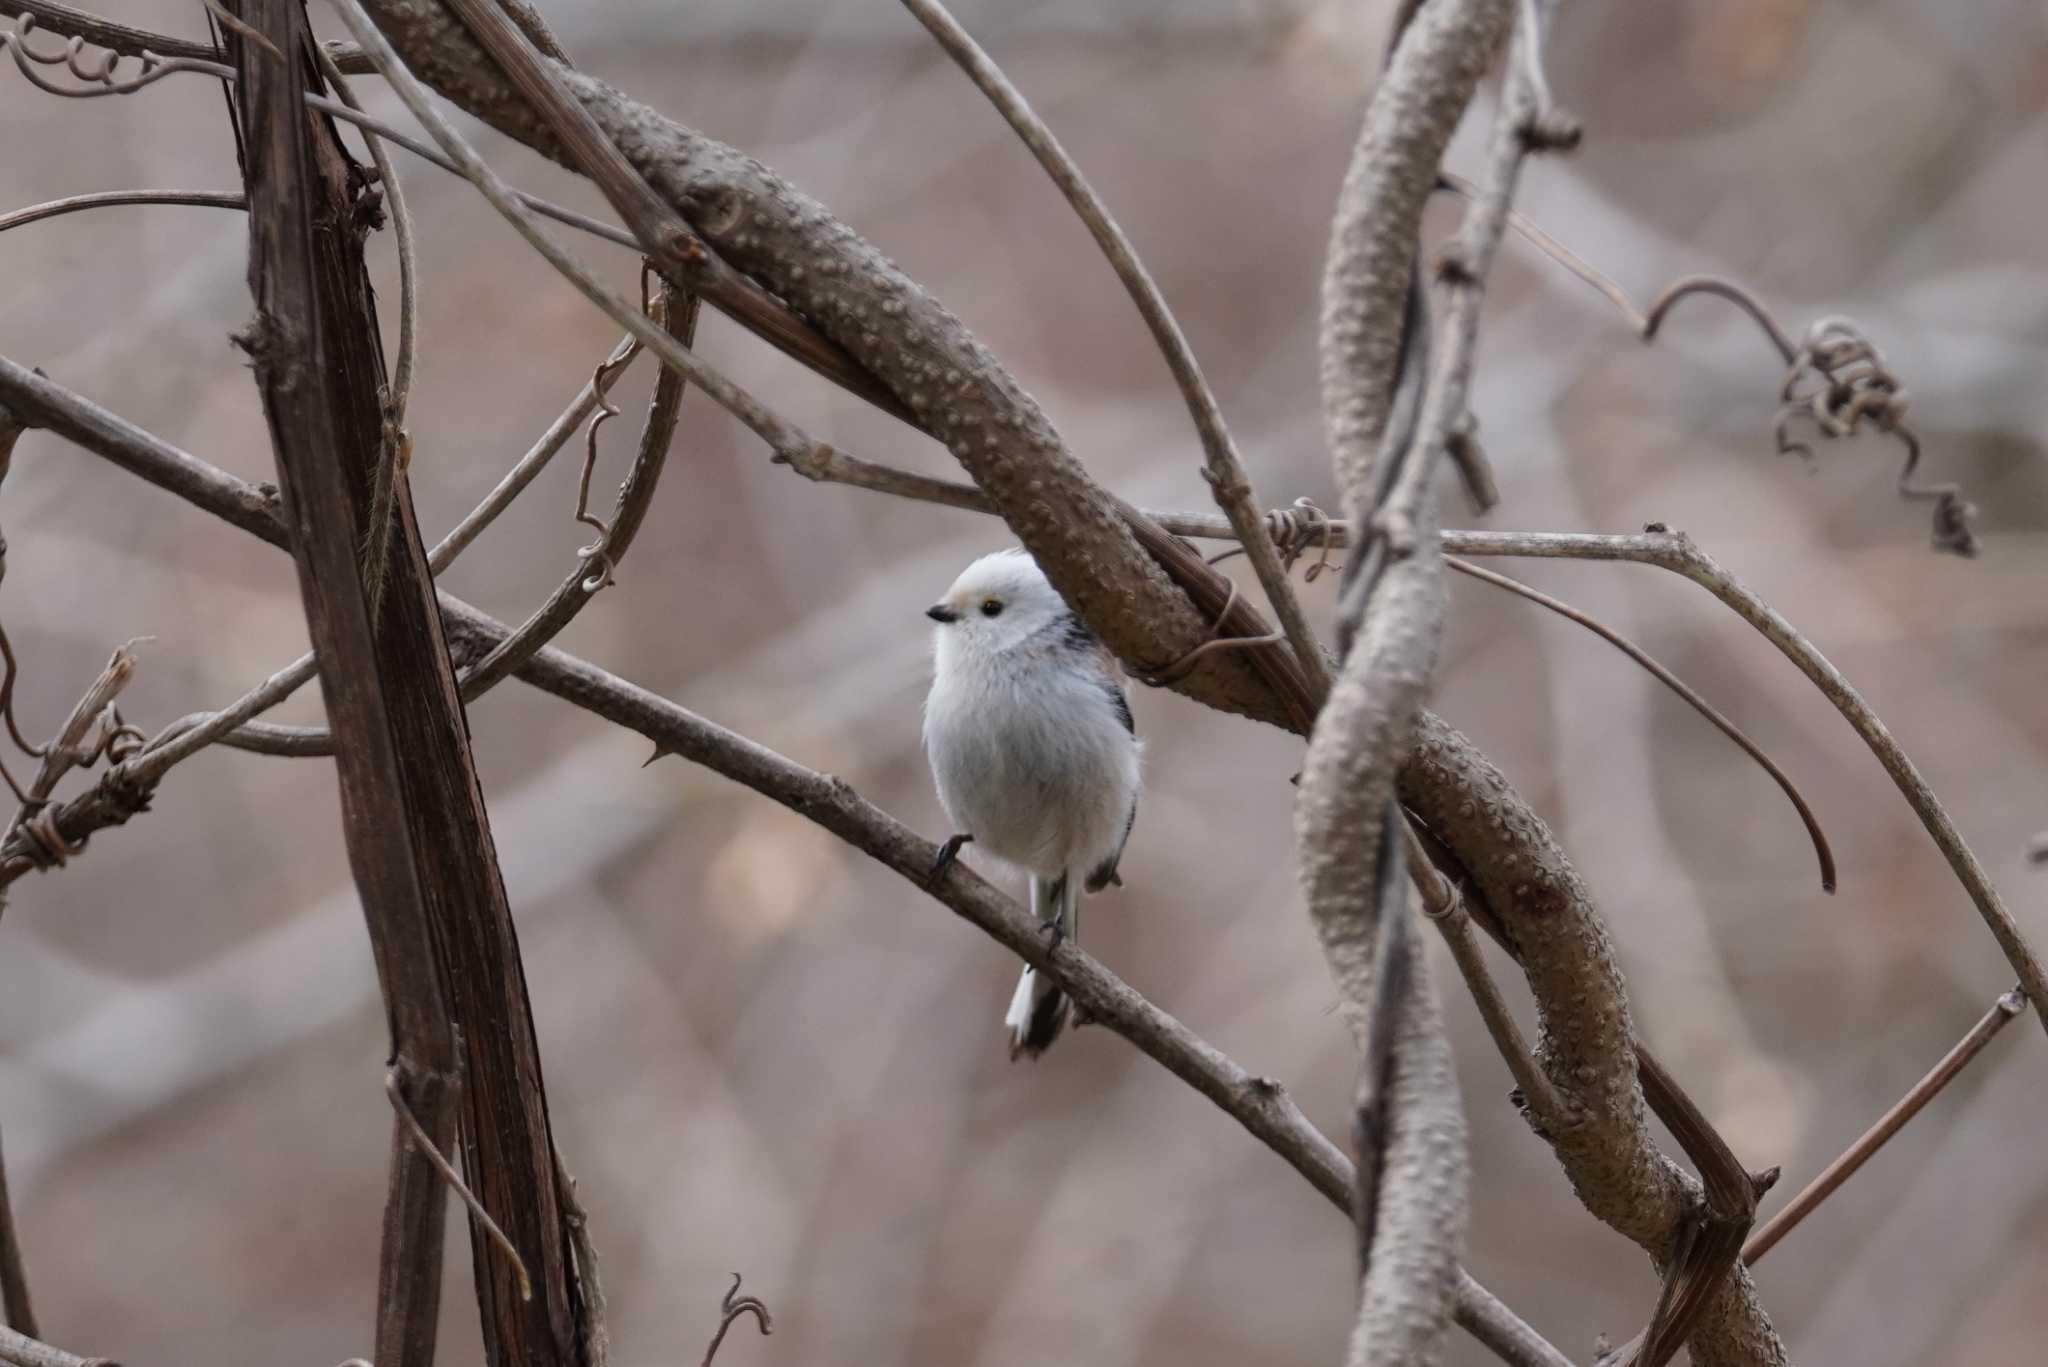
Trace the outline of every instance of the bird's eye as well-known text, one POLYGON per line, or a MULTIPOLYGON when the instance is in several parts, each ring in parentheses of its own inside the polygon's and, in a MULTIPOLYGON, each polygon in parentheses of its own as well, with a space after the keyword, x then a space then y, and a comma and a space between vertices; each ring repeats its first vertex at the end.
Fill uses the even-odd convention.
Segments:
POLYGON ((990 598, 984 600, 980 605, 980 612, 986 617, 992 618, 997 616, 1002 612, 1004 605, 1000 599, 990 598))

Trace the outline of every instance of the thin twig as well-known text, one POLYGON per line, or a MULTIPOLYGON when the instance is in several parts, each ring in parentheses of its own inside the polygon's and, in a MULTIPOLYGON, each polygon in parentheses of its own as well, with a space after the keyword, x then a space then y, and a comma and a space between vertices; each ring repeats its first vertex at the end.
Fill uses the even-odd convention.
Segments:
MULTIPOLYGON (((693 261, 676 274, 700 286, 704 298, 771 346, 854 395, 912 426, 920 426, 916 414, 842 348, 750 278, 727 266, 707 249, 701 266, 693 261)), ((78 97, 133 93, 167 76, 187 71, 230 82, 237 80, 233 68, 199 55, 163 56, 161 50, 136 49, 145 62, 142 73, 130 81, 113 83, 110 54, 105 71, 75 70, 82 79, 101 82, 82 89, 64 89, 37 76, 29 64, 44 57, 27 51, 15 33, 0 32, 0 44, 12 49, 24 71, 38 87, 50 93, 78 97)), ((375 118, 338 101, 307 90, 303 97, 308 105, 371 132, 455 175, 465 174, 456 161, 375 118)), ((644 254, 650 249, 633 233, 518 191, 511 192, 527 209, 644 254)), ((208 45, 176 44, 179 53, 199 54, 216 51, 208 45)), ((67 20, 52 20, 57 32, 84 32, 83 28, 67 20)), ((342 70, 360 75, 356 66, 346 63, 342 70)), ((359 70, 375 70, 365 62, 359 70)))
POLYGON ((903 0, 908 8, 990 101, 1040 163, 1082 220, 1144 319, 1182 395, 1206 454, 1205 478, 1237 534, 1316 697, 1326 696, 1331 679, 1322 648, 1302 611, 1277 552, 1260 519, 1255 491, 1216 399, 1175 316, 1129 240, 1065 149, 1008 78, 938 0, 903 0))
POLYGON ((1831 894, 1836 890, 1837 870, 1830 846, 1814 812, 1789 777, 1751 738, 1670 670, 1625 637, 1591 615, 1519 581, 1447 555, 1446 564, 1454 570, 1485 583, 1512 592, 1587 629, 1613 645, 1678 696, 1722 732, 1773 779, 1792 803, 1810 838, 1818 862, 1823 890, 1831 894))
MULTIPOLYGON (((317 675, 316 657, 309 651, 219 712, 194 714, 174 722, 128 763, 128 771, 139 780, 154 784, 172 767, 213 742, 258 753, 311 757, 332 754, 332 735, 324 728, 278 727, 250 723, 250 719, 278 705, 317 675)), ((428 554, 429 571, 439 576, 532 483, 601 400, 599 376, 615 376, 640 353, 640 345, 626 338, 615 347, 578 394, 502 479, 428 554)))
POLYGON ((738 1294, 742 1281, 741 1275, 735 1271, 732 1284, 721 1301, 722 1318, 703 1356, 701 1367, 710 1367, 730 1327, 741 1315, 750 1313, 755 1317, 761 1337, 772 1335, 772 1319, 766 1305, 756 1296, 738 1294))
POLYGON ((1759 595, 1738 580, 1683 533, 1659 529, 1638 535, 1613 535, 1463 531, 1443 533, 1445 551, 1466 555, 1611 560, 1647 564, 1690 578, 1738 614, 1792 661, 1859 733, 1935 841, 2012 966, 2022 988, 2048 1031, 2048 971, 1936 794, 1874 710, 1819 649, 1759 595))
POLYGON ((179 205, 246 210, 246 198, 239 193, 168 189, 164 190, 133 190, 98 192, 74 195, 30 206, 0 215, 0 232, 40 221, 94 208, 129 205, 179 205))
POLYGON ((1421 846, 1410 822, 1404 819, 1401 826, 1408 849, 1406 864, 1410 879, 1422 899, 1425 917, 1438 928, 1473 996, 1474 1002, 1517 1086, 1524 1105, 1540 1131, 1555 1131, 1566 1121, 1554 1087, 1538 1065, 1528 1043, 1491 974, 1471 928, 1471 920, 1460 892, 1436 869, 1421 846))
POLYGON ((2026 996, 2017 986, 2001 996, 1959 1042, 1891 1108, 1767 1222, 1752 1234, 1741 1252, 1744 1261, 1753 1265, 1827 1198, 1946 1087, 2009 1022, 2025 1010, 2026 996))
MULTIPOLYGON (((599 591, 612 582, 615 567, 627 554, 645 517, 674 435, 685 384, 677 373, 665 368, 658 378, 634 464, 621 485, 611 520, 601 526, 601 537, 581 552, 582 562, 539 610, 459 680, 464 701, 470 702, 516 670, 521 663, 561 632, 599 591)), ((699 308, 696 296, 679 296, 665 285, 653 316, 687 345, 693 338, 699 308)))
POLYGON ((408 71, 357 0, 333 0, 339 14, 397 94, 465 176, 540 255, 587 298, 658 357, 744 423, 775 451, 777 458, 795 463, 822 445, 770 411, 753 396, 702 361, 608 289, 587 268, 540 230, 527 208, 442 116, 419 81, 408 71))
POLYGON ((4 1159, 4 1148, 0 1148, 0 1323, 32 1338, 40 1333, 34 1313, 27 1280, 24 1257, 14 1218, 4 1159))
POLYGON ((521 1301, 532 1300, 532 1286, 525 1264, 516 1247, 464 1182, 422 1127, 405 1100, 400 1087, 396 1070, 386 1070, 384 1088, 391 1105, 410 1134, 414 1147, 427 1158, 451 1190, 455 1192, 511 1264, 515 1272, 521 1301))

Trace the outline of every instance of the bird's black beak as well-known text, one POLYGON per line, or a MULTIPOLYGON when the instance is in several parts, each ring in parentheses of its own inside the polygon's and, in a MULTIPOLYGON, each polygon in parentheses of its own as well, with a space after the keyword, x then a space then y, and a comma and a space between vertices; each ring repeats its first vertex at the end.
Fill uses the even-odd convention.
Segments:
POLYGON ((936 604, 927 609, 925 615, 934 621, 943 624, 950 624, 959 620, 959 613, 954 609, 944 604, 936 604))

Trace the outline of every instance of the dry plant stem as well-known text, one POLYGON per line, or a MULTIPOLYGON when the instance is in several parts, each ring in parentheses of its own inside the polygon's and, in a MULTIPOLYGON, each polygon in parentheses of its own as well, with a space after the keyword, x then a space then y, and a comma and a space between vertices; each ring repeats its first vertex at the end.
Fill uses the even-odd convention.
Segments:
MULTIPOLYGON (((850 356, 768 292, 709 253, 667 266, 672 278, 687 281, 702 291, 705 298, 772 346, 846 390, 913 426, 918 425, 912 412, 850 356)), ((398 145, 454 174, 463 174, 454 162, 365 113, 309 91, 304 98, 310 105, 398 145)), ((208 58, 219 55, 215 48, 165 39, 163 44, 129 44, 113 50, 165 54, 166 44, 182 53, 142 83, 180 71, 206 74, 231 82, 236 78, 232 69, 208 58)), ((536 212, 637 251, 649 251, 640 238, 619 228, 515 191, 518 199, 536 212)), ((49 26, 56 32, 83 36, 92 27, 61 16, 49 26)), ((351 60, 340 68, 352 74, 372 68, 356 48, 348 47, 351 60)), ((91 96, 130 92, 125 89, 85 89, 55 92, 91 96)), ((562 61, 551 42, 539 44, 544 54, 562 61)))
POLYGON ((482 161, 434 107, 421 84, 412 77, 356 0, 334 0, 336 9, 409 109, 490 203, 553 266, 582 293, 664 363, 700 388, 764 440, 781 460, 800 465, 823 445, 778 417, 749 394, 704 363, 607 288, 587 268, 546 236, 509 187, 482 161))
POLYGON ((421 1125, 406 1101, 397 1070, 386 1071, 385 1092, 394 1112, 412 1144, 429 1162, 444 1182, 460 1199, 513 1267, 517 1277, 521 1300, 531 1300, 531 1279, 517 1249, 467 1186, 421 1125))
POLYGON ((571 1233, 577 1294, 585 1309, 587 1333, 581 1346, 581 1367, 609 1367, 608 1304, 603 1290, 597 1254, 589 1233, 589 1216, 581 1204, 577 1181, 567 1170, 557 1151, 557 1182, 563 1201, 565 1221, 571 1233))
MULTIPOLYGON (((1426 713, 1419 726, 1415 751, 1401 775, 1401 799, 1453 853, 1472 879, 1471 890, 1499 919, 1503 938, 1526 972, 1538 1015, 1538 1057, 1570 1122, 1546 1135, 1586 1209, 1666 1265, 1676 1265, 1675 1239, 1704 1199, 1699 1184, 1657 1149, 1648 1127, 1627 996, 1610 940, 1582 881, 1543 823, 1464 737, 1426 713)), ((1708 1296, 1688 1339, 1694 1361, 1704 1367, 1784 1363, 1785 1351, 1740 1267, 1708 1296)))
POLYGON ((1320 345, 1323 409, 1338 486, 1353 517, 1373 517, 1377 555, 1349 563, 1340 598, 1341 665, 1303 760, 1295 822, 1301 884, 1322 946, 1364 1049, 1358 1104, 1360 1301, 1348 1355, 1353 1367, 1436 1362, 1469 1216, 1464 1123, 1447 1042, 1407 908, 1395 781, 1435 665, 1443 614, 1443 586, 1430 475, 1463 399, 1445 409, 1451 354, 1429 374, 1419 430, 1391 422, 1397 383, 1419 381, 1422 328, 1411 273, 1422 211, 1446 144, 1509 24, 1508 0, 1449 0, 1411 13, 1376 88, 1339 199, 1324 280, 1320 345))
MULTIPOLYGON (((397 481, 405 475, 411 452, 411 440, 406 421, 416 362, 418 305, 417 298, 417 262, 413 221, 399 179, 379 136, 365 130, 363 135, 394 227, 400 292, 397 353, 385 405, 385 426, 364 551, 371 614, 374 620, 381 608, 389 556, 397 481)), ((343 105, 360 113, 362 108, 332 57, 315 48, 324 76, 343 105)))
POLYGON ((87 1358, 56 1348, 33 1337, 5 1327, 0 1327, 0 1362, 12 1367, 119 1367, 113 1360, 97 1357, 87 1358))
MULTIPOLYGON (((465 702, 471 701, 512 673, 526 659, 561 632, 610 580, 617 563, 624 559, 646 515, 675 433, 685 382, 676 372, 664 367, 658 378, 635 461, 620 490, 613 515, 599 539, 586 549, 583 560, 542 607, 462 677, 461 688, 465 702)), ((687 346, 692 340, 699 307, 694 296, 679 296, 666 286, 655 317, 687 346)))
MULTIPOLYGON (((523 681, 648 738, 662 754, 681 755, 805 815, 905 877, 1003 944, 1044 969, 1096 1018, 1208 1098, 1297 1170, 1343 1212, 1353 1208, 1355 1175, 1348 1157, 1309 1123, 1276 1082, 1250 1075, 1067 942, 1050 954, 1040 927, 1022 908, 961 866, 929 889, 924 881, 938 849, 838 782, 573 656, 548 648, 537 653, 516 674, 523 681)), ((120 467, 277 547, 287 547, 287 535, 272 502, 252 486, 0 358, 0 395, 34 392, 49 426, 120 467)), ((1567 1361, 1468 1276, 1459 1279, 1457 1321, 1517 1367, 1562 1367, 1567 1361)), ((510 635, 509 628, 443 592, 439 598, 452 643, 472 653, 490 650, 510 635)), ((95 812, 89 793, 68 807, 58 826, 73 839, 89 832, 95 812)))
POLYGON ((756 1296, 738 1294, 742 1283, 741 1275, 734 1272, 732 1284, 723 1298, 721 1305, 722 1318, 701 1360, 700 1367, 711 1367, 722 1343, 734 1322, 744 1314, 753 1314, 761 1337, 772 1335, 772 1318, 765 1304, 756 1296))
POLYGON ((1205 452, 1207 480, 1245 551, 1316 696, 1326 696, 1331 682, 1322 647, 1304 615, 1261 515, 1253 485, 1214 395, 1176 318, 1128 239, 1065 149, 1003 72, 938 0, 904 0, 905 5, 993 104, 1047 172, 1088 229, 1140 312, 1181 392, 1205 452))
POLYGON ((1980 1020, 1934 1067, 1857 1140, 1750 1237, 1741 1252, 1744 1262, 1754 1264, 1825 1200, 1946 1087, 2026 1005, 2025 994, 2017 987, 2000 996, 1980 1020))
POLYGON ((675 287, 710 300, 777 347, 905 421, 916 421, 884 388, 756 282, 728 266, 651 186, 605 130, 568 90, 561 77, 566 61, 556 53, 552 62, 510 22, 495 0, 443 0, 523 97, 540 112, 570 165, 591 179, 624 220, 648 261, 675 287))
MULTIPOLYGON (((454 1086, 462 1064, 442 989, 429 905, 438 897, 470 895, 464 855, 474 848, 455 836, 410 783, 405 688, 379 667, 355 529, 368 498, 369 465, 382 445, 381 364, 358 243, 345 227, 348 163, 330 128, 304 117, 298 65, 240 51, 251 231, 251 285, 259 313, 247 339, 268 416, 309 626, 334 727, 346 740, 337 766, 344 811, 383 813, 383 819, 343 822, 387 1011, 393 1064, 410 1086, 408 1105, 437 1149, 455 1127, 454 1086), (415 843, 414 822, 449 840, 415 843)), ((396 1120, 380 1260, 376 1339, 377 1367, 429 1367, 436 1337, 446 1194, 431 1164, 396 1120)), ((297 0, 265 0, 247 7, 246 14, 279 50, 301 53, 307 36, 297 0)), ((380 622, 383 634, 423 628, 419 604, 392 603, 380 622)))
POLYGON ((42 203, 0 215, 0 232, 40 221, 94 208, 131 205, 178 205, 242 210, 246 208, 246 198, 238 193, 183 190, 128 190, 80 194, 42 203))
POLYGON ((1775 781, 1793 805, 1812 842, 1818 862, 1823 890, 1832 894, 1836 888, 1836 867, 1829 843, 1812 810, 1789 776, 1748 736, 1681 679, 1632 642, 1587 613, 1520 582, 1453 557, 1446 557, 1446 564, 1458 572, 1531 601, 1602 637, 1676 694, 1723 733, 1775 781))
POLYGON ((1480 1015, 1521 1094, 1523 1103, 1539 1129, 1547 1130, 1567 1122, 1549 1080, 1536 1063, 1533 1054, 1486 963, 1471 926, 1471 919, 1461 896, 1433 865, 1420 847, 1412 827, 1404 820, 1402 828, 1406 850, 1405 868, 1422 901, 1425 916, 1437 927, 1472 995, 1480 1015))
MULTIPOLYGON (((332 754, 332 736, 323 728, 279 728, 242 724, 282 702, 316 674, 315 657, 310 651, 220 712, 195 714, 179 720, 127 764, 126 772, 154 784, 167 770, 212 741, 255 752, 303 756, 332 754), (193 735, 194 727, 208 732, 204 741, 193 735), (220 719, 232 714, 234 720, 222 729, 220 719)), ((595 379, 587 385, 481 502, 428 553, 429 570, 438 577, 523 492, 600 402, 595 379)), ((638 344, 624 339, 599 368, 615 374, 639 352, 638 344)))
POLYGON ((1446 533, 1445 548, 1458 554, 1629 561, 1657 566, 1694 581, 1737 613, 1797 665, 1865 740, 1939 847, 2013 967, 2021 987, 2048 1030, 2048 973, 1945 809, 1909 757, 1861 695, 1803 634, 1752 590, 1745 586, 1682 532, 1657 531, 1634 535, 1466 532, 1446 533))
POLYGON ((14 1219, 4 1160, 4 1150, 0 1150, 0 1323, 32 1338, 40 1332, 34 1314, 26 1275, 24 1257, 14 1219))
MULTIPOLYGON (((211 43, 181 39, 111 21, 81 9, 48 0, 0 0, 0 15, 29 15, 53 33, 82 37, 91 44, 132 57, 151 52, 166 58, 223 61, 227 55, 211 43)), ((372 69, 349 45, 329 44, 326 49, 347 74, 366 74, 372 69)))
MULTIPOLYGON (((1212 629, 1126 523, 1121 509, 1075 462, 1040 409, 978 341, 941 304, 829 212, 747 156, 672 122, 578 72, 556 73, 656 191, 727 261, 788 302, 883 383, 966 467, 1079 615, 1134 669, 1153 670, 1183 658, 1209 638, 1212 629)), ((374 0, 375 19, 421 75, 455 103, 550 156, 563 155, 545 120, 491 66, 468 36, 439 5, 423 0, 374 0)), ((1246 649, 1206 656, 1177 689, 1208 705, 1290 726, 1288 707, 1246 649)))

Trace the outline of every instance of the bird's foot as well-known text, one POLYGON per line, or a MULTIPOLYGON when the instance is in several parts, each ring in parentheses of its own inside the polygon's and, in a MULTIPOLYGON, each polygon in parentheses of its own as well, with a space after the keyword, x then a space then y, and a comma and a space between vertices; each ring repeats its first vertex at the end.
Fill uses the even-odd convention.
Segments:
POLYGON ((965 833, 954 833, 942 844, 924 880, 924 886, 928 889, 932 888, 956 860, 962 847, 974 840, 974 835, 965 833))

